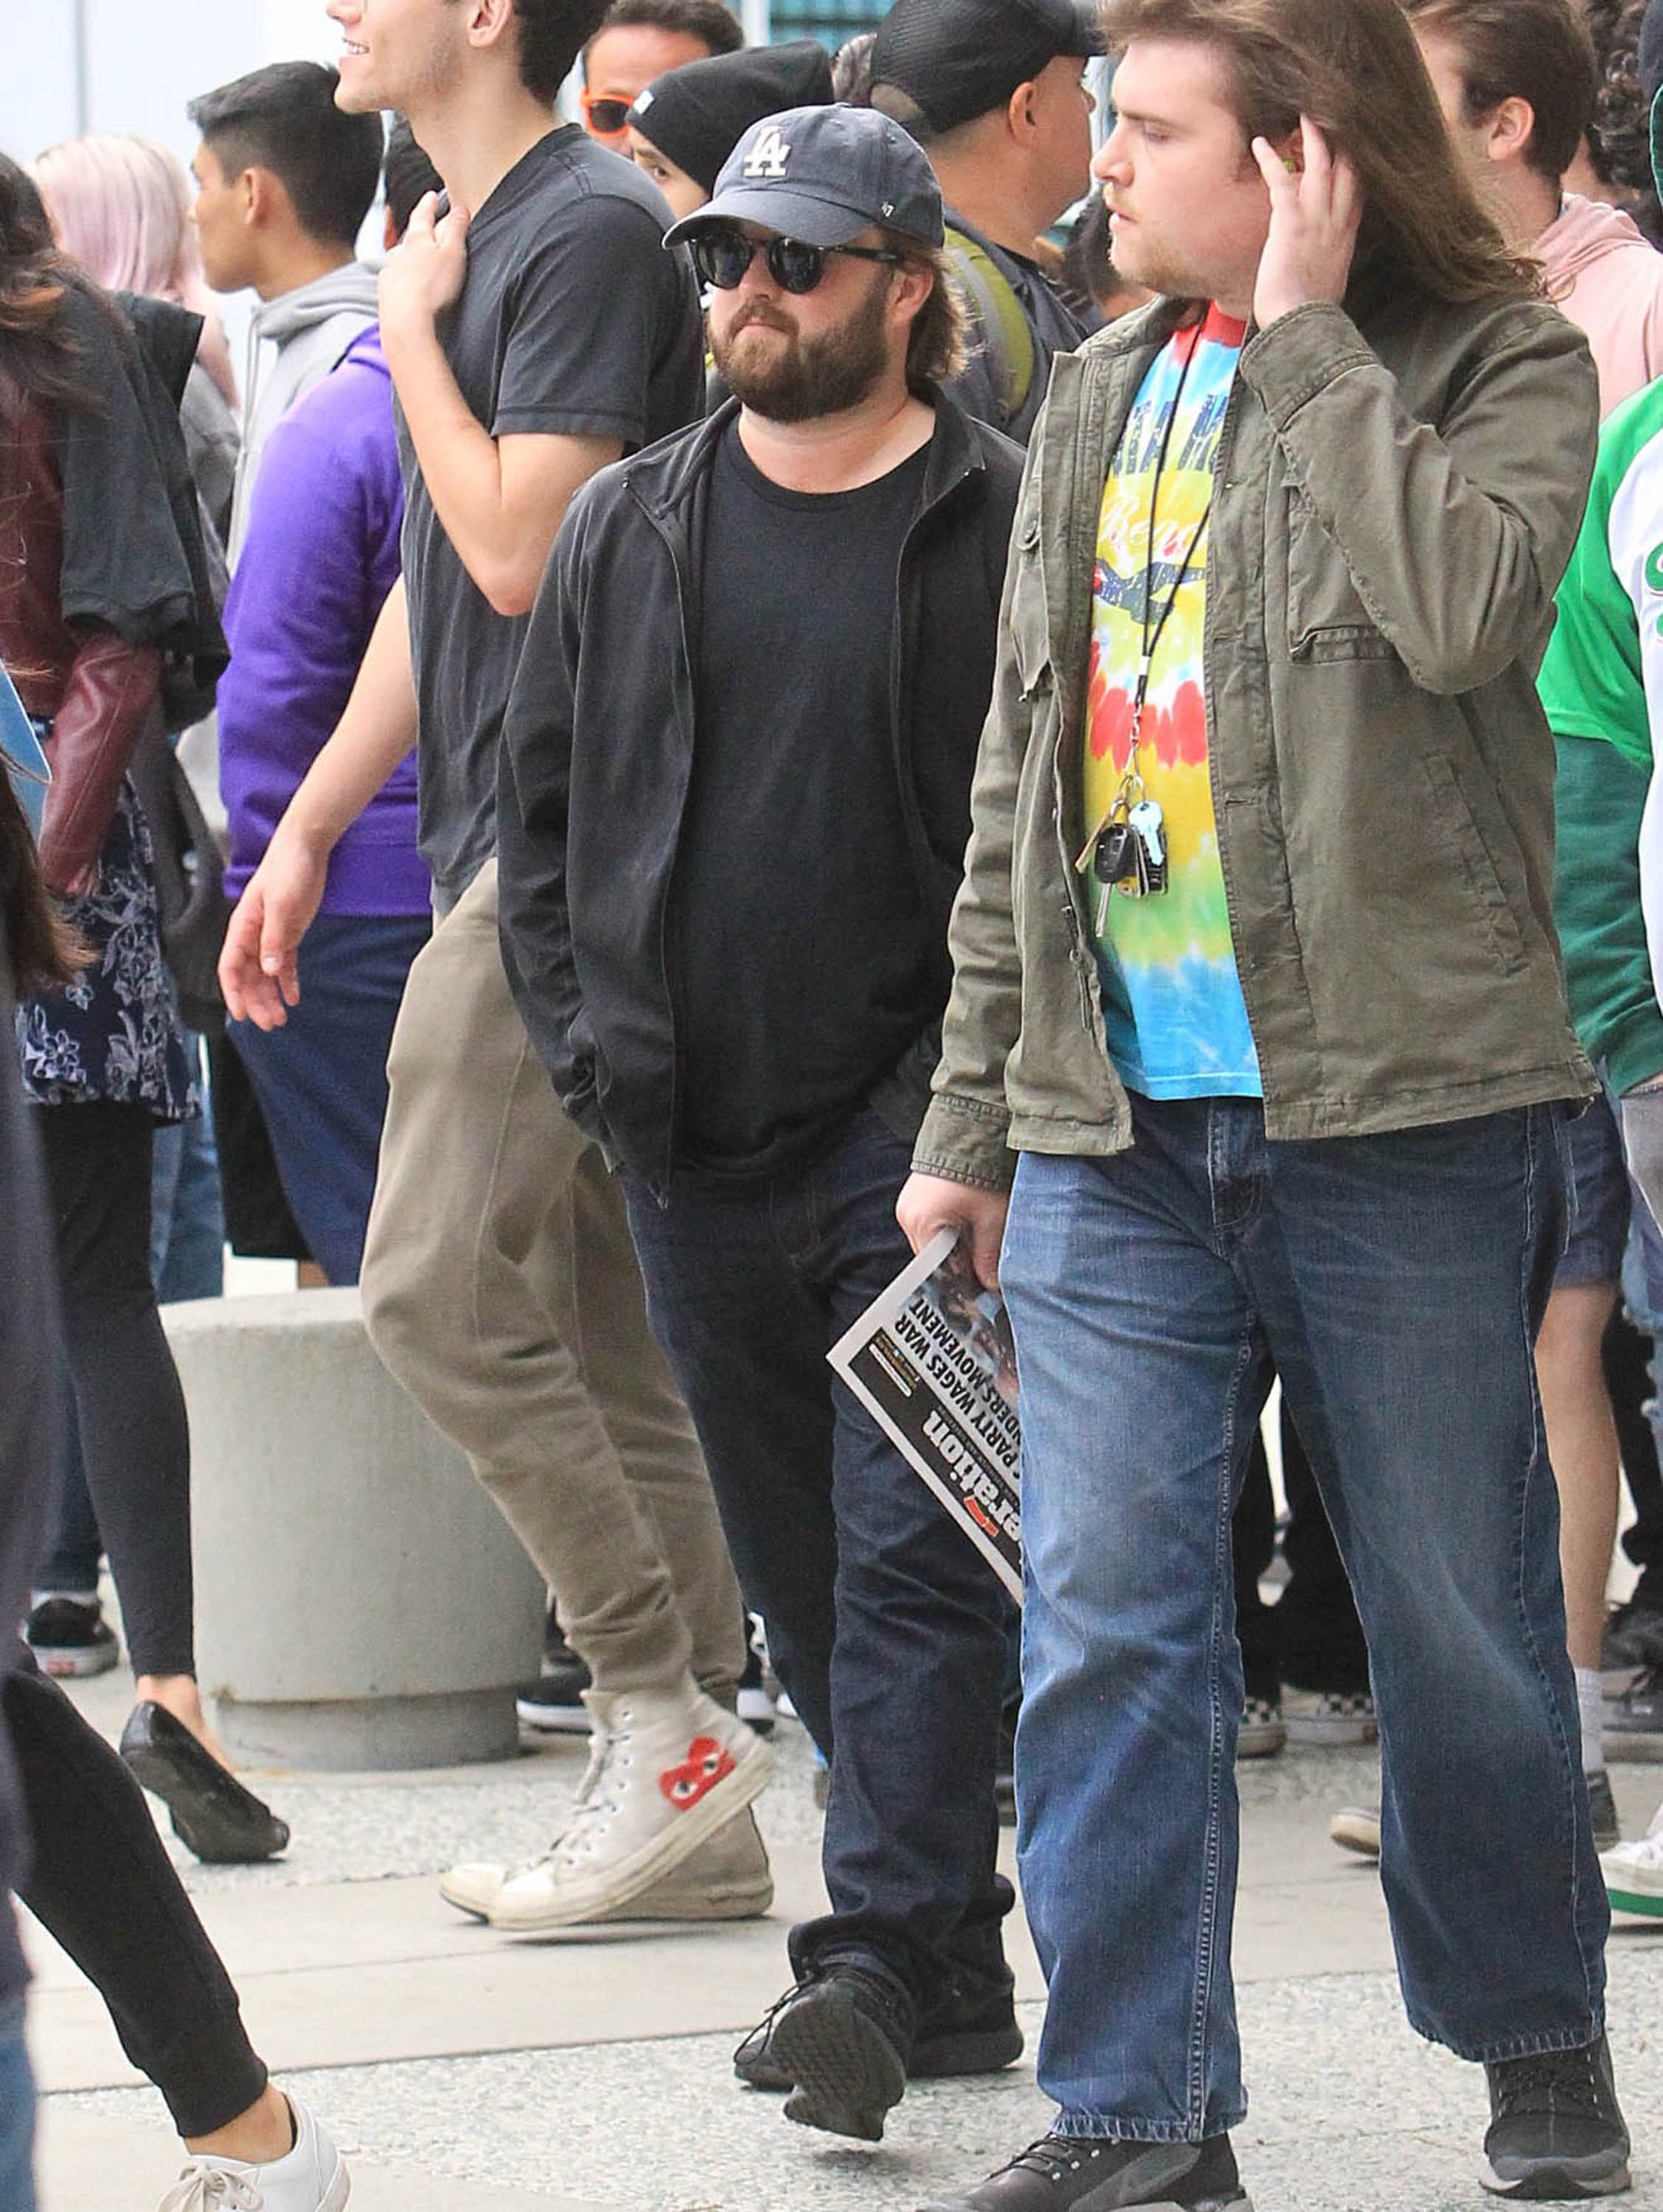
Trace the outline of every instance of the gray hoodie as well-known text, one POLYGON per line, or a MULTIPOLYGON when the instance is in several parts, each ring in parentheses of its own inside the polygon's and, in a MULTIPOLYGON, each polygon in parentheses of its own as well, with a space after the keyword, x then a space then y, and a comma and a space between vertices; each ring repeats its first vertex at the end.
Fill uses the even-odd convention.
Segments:
POLYGON ((377 272, 355 260, 283 295, 263 303, 252 319, 245 377, 242 441, 232 515, 228 553, 234 568, 246 534, 248 505, 264 446, 273 428, 296 402, 337 367, 355 340, 377 319, 377 272))

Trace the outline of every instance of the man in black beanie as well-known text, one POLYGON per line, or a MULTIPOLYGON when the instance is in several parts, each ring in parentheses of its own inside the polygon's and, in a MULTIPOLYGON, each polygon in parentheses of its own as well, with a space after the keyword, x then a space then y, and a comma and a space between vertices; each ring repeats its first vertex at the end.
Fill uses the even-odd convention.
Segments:
POLYGON ((661 189, 678 219, 684 219, 710 201, 720 169, 751 125, 786 110, 832 104, 833 94, 830 58, 817 40, 804 41, 705 58, 666 71, 641 93, 630 110, 626 151, 661 189))
POLYGON ((1087 335, 1033 258, 1033 241, 1088 190, 1093 100, 1081 77, 1087 59, 1104 50, 1092 9, 1072 0, 899 0, 878 31, 872 62, 871 104, 905 125, 926 149, 947 202, 947 252, 972 324, 972 363, 953 393, 969 411, 1026 444, 1045 398, 1052 355, 1074 349, 1087 335))

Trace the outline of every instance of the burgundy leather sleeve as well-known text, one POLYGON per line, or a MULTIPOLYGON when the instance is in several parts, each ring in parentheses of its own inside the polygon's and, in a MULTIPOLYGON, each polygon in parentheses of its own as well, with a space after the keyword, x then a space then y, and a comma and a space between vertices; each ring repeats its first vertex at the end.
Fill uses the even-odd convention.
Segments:
POLYGON ((99 858, 113 816, 119 786, 158 694, 162 657, 155 647, 131 646, 111 632, 102 629, 86 637, 75 654, 46 748, 54 778, 46 801, 40 851, 42 872, 48 887, 60 896, 85 896, 95 884, 99 858))

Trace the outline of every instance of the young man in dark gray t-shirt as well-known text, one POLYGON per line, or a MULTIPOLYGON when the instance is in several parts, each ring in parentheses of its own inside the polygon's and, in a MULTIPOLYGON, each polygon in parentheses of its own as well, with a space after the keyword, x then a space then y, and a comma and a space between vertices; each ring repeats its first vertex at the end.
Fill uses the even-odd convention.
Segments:
POLYGON ((387 1365, 469 1457, 553 1591, 567 1639, 589 1668, 598 1765, 571 1825, 531 1867, 465 1864, 441 1885, 459 1908, 516 1930, 635 1917, 738 1917, 768 1909, 769 1867, 747 1807, 768 1778, 767 1753, 732 1711, 743 1655, 742 1607, 690 1423, 650 1336, 621 1202, 598 1152, 562 1113, 514 1010, 497 943, 495 811, 499 726, 527 611, 567 503, 594 471, 694 418, 702 402, 702 332, 691 270, 661 247, 669 211, 642 174, 552 117, 557 89, 605 9, 601 0, 521 0, 492 14, 413 0, 387 23, 353 0, 331 0, 345 39, 339 100, 352 108, 399 108, 446 182, 448 206, 423 202, 381 281, 381 331, 398 400, 407 494, 403 581, 389 599, 341 725, 301 787, 234 917, 222 974, 232 1012, 273 1026, 297 999, 294 949, 317 906, 330 846, 417 738, 423 848, 433 867, 439 928, 412 968, 389 1060, 390 1101, 362 1279, 367 1328, 387 1365))

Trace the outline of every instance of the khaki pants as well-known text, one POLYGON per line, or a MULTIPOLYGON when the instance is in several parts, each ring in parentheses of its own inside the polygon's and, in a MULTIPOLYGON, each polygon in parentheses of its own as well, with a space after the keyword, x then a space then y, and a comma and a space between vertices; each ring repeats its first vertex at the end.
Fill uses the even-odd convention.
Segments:
POLYGON ((621 1193, 594 1147, 563 1114, 511 1000, 497 944, 496 865, 490 863, 412 965, 389 1054, 390 1097, 361 1284, 367 1325, 377 1353, 435 1424, 461 1448, 554 1593, 563 1630, 602 1691, 675 1686, 688 1672, 729 1706, 743 1659, 740 1599, 691 1424, 649 1332, 621 1193))

